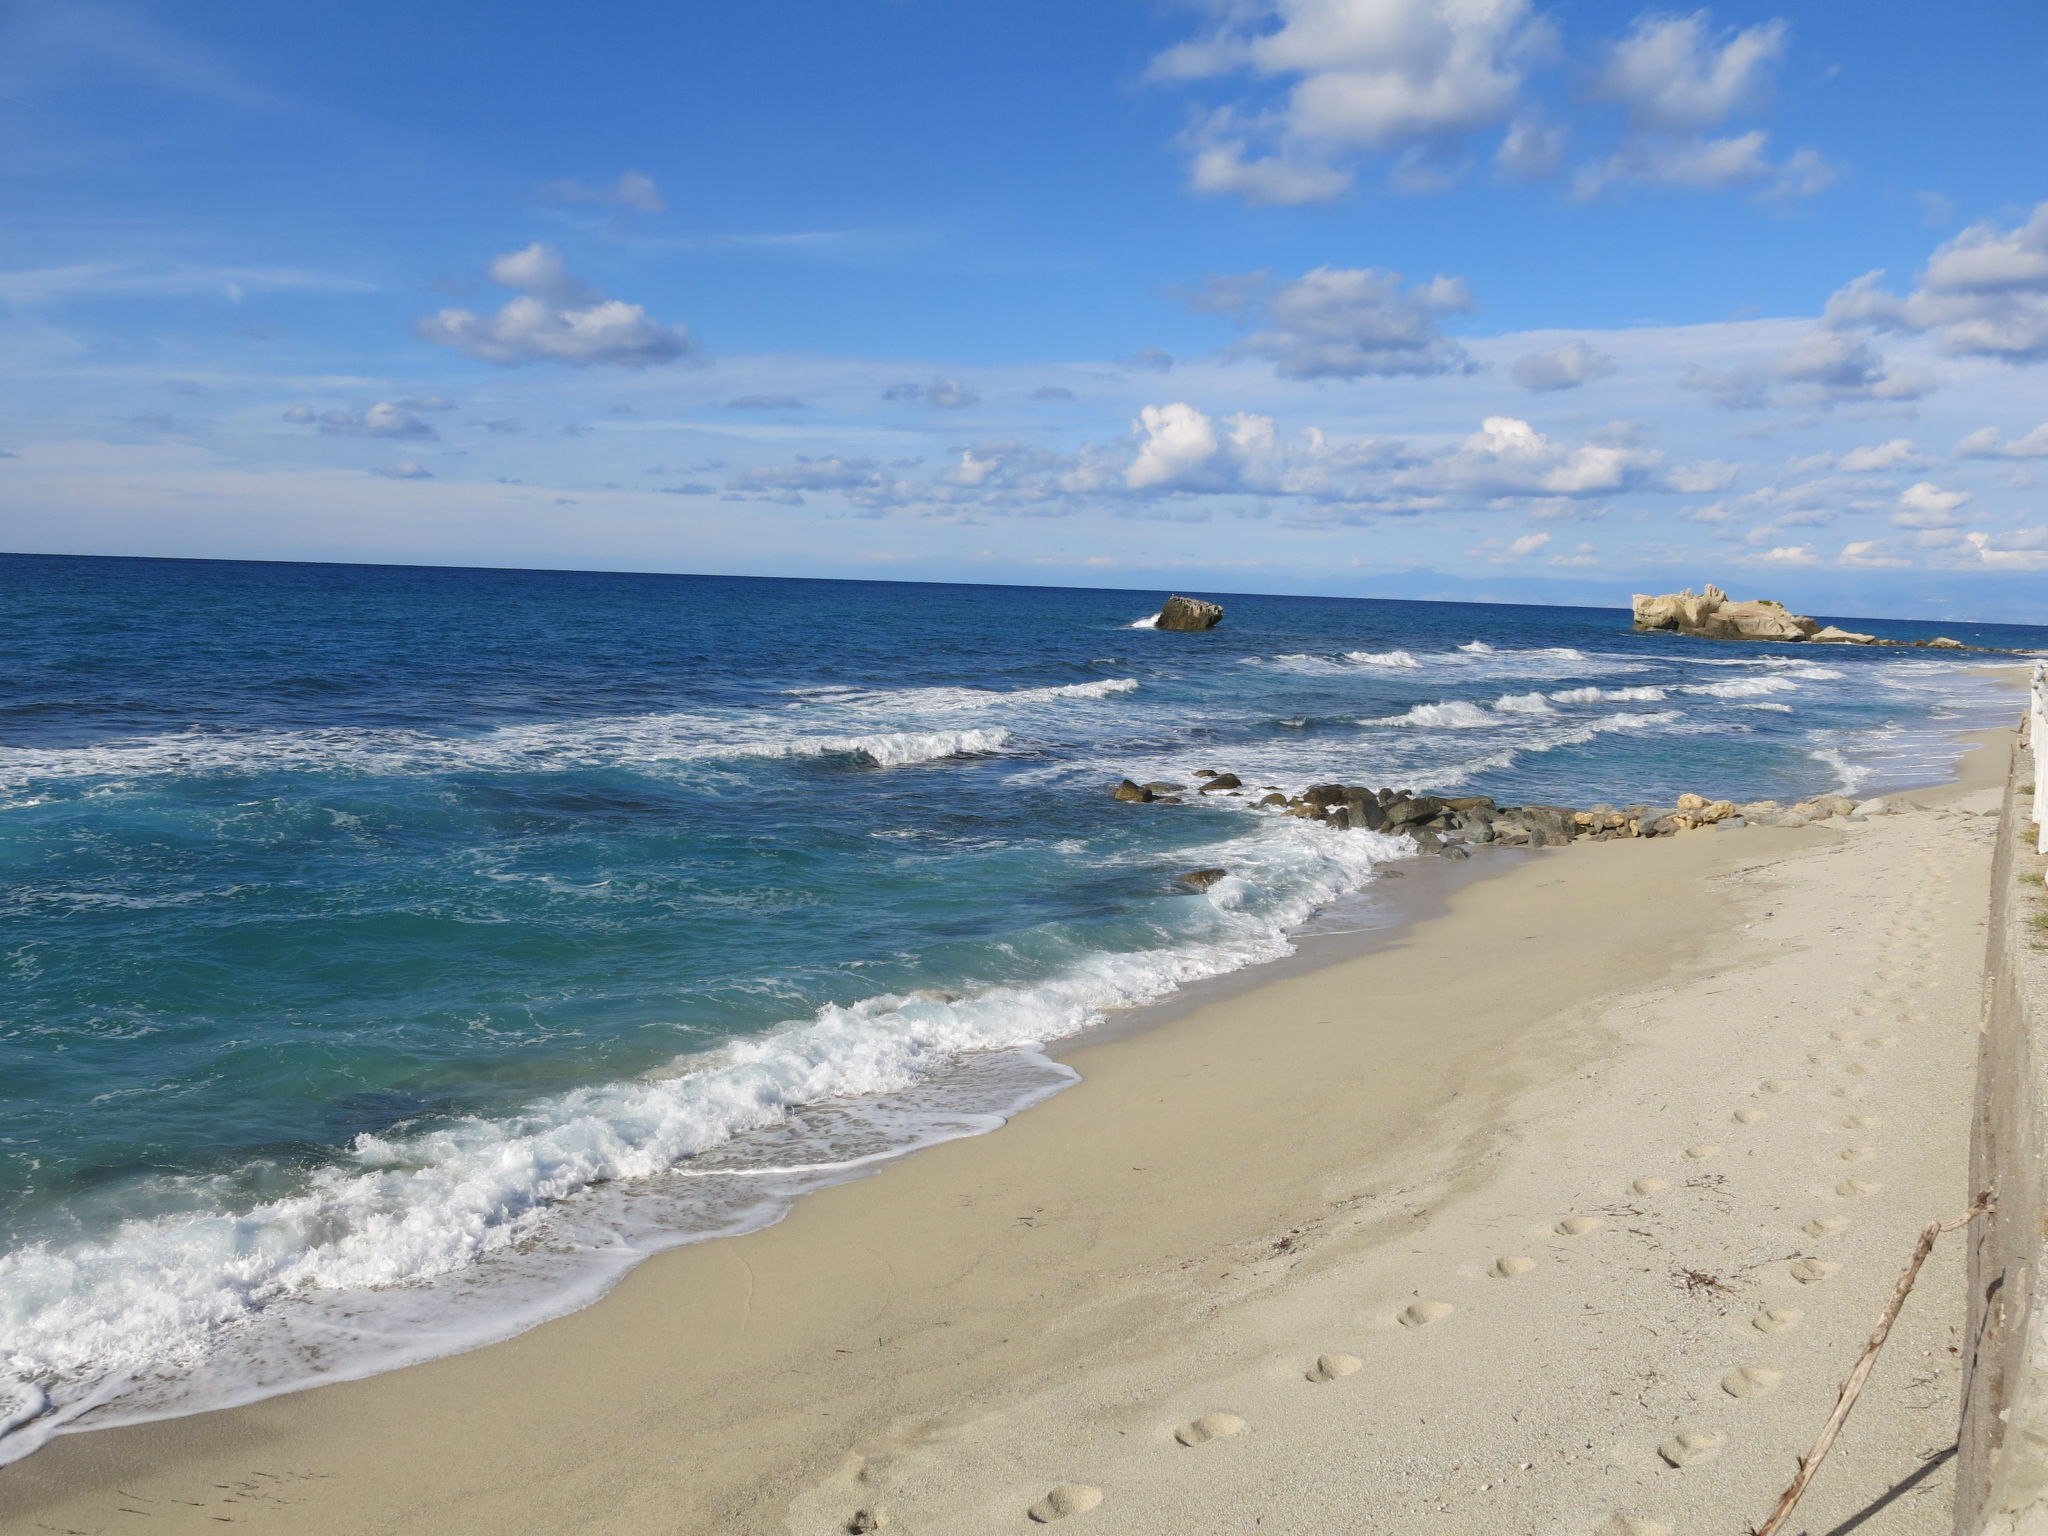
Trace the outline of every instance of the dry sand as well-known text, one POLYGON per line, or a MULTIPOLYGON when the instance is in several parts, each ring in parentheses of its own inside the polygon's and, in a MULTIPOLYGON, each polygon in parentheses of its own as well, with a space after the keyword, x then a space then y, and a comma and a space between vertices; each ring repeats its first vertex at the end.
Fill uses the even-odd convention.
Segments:
MULTIPOLYGON (((992 1135, 937 1148, 805 1201, 777 1228, 657 1257, 590 1309, 473 1354, 219 1413, 68 1437, 0 1475, 0 1531, 336 1533, 824 1533, 861 1527, 862 1510, 909 1536, 1062 1529, 1111 1533, 1736 1533, 1761 1520, 1827 1411, 1921 1225, 1964 1210, 1968 1122, 1993 818, 2009 737, 1992 732, 1955 787, 1909 797, 1928 808, 1825 827, 1718 832, 1515 855, 1374 953, 1251 986, 1140 1035, 1065 1052, 1085 1081, 992 1135)), ((1851 1425, 1791 1530, 1871 1536, 1948 1530, 1946 1455, 1955 1431, 1963 1250, 1952 1242, 1931 1263, 1851 1425)))

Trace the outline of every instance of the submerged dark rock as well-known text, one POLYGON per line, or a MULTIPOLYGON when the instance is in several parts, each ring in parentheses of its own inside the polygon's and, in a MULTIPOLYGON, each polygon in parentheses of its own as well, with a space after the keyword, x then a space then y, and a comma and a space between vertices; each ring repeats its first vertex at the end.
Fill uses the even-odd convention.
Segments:
POLYGON ((1218 882, 1228 876, 1229 870, 1221 868, 1207 868, 1184 873, 1176 877, 1179 882, 1189 886, 1198 891, 1205 891, 1218 882))

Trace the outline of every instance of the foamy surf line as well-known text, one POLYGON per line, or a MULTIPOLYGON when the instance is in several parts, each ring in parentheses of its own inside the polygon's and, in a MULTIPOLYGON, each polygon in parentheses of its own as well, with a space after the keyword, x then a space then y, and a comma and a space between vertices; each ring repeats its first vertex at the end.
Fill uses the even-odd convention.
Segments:
POLYGON ((843 755, 890 767, 1001 752, 1015 739, 1010 725, 931 729, 944 717, 1013 709, 1030 718, 1041 705, 1063 709, 1121 698, 1140 688, 1136 678, 1112 679, 1009 691, 955 688, 898 690, 848 689, 787 690, 823 724, 842 716, 845 728, 835 732, 799 731, 775 716, 714 716, 682 712, 510 726, 473 737, 440 736, 421 731, 341 728, 239 733, 184 732, 75 748, 0 747, 0 787, 19 789, 38 782, 90 778, 115 780, 285 771, 388 775, 462 771, 563 771, 596 766, 843 755), (896 716, 901 728, 883 723, 896 716))
POLYGON ((1087 1030, 1112 1010, 1158 1001, 1182 986, 1291 954, 1294 932, 1320 907, 1369 883, 1376 865, 1415 853, 1409 840, 1362 832, 1332 836, 1298 821, 1249 817, 1245 834, 1194 855, 1228 861, 1237 873, 1187 901, 1190 933, 1155 949, 1085 952, 1033 985, 874 997, 677 1064, 667 1072, 540 1099, 518 1114, 364 1135, 288 1197, 129 1222, 99 1240, 33 1244, 0 1257, 0 1463, 28 1454, 55 1434, 196 1412, 371 1373, 500 1339, 596 1299, 637 1259, 669 1246, 752 1229, 776 1219, 801 1193, 933 1142, 987 1131, 1072 1078, 1038 1049, 1087 1030))

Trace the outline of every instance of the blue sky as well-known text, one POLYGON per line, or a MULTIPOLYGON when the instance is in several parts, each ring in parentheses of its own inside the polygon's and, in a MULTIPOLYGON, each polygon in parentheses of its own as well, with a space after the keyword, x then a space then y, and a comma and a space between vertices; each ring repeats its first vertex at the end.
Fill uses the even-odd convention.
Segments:
POLYGON ((1706 578, 1832 611, 2048 620, 2048 182, 2048 11, 2037 5, 1722 5, 1699 11, 1507 0, 1251 0, 974 6, 917 0, 736 5, 122 4, 0 4, 0 547, 38 551, 551 566, 1580 601, 1706 578))

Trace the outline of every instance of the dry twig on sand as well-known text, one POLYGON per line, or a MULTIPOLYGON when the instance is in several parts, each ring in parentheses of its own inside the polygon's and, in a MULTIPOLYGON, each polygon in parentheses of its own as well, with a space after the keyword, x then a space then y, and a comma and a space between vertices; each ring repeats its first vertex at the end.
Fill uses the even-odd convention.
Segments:
POLYGON ((1991 1196, 1987 1192, 1962 1216, 1946 1222, 1931 1222, 1923 1232, 1861 1357, 1846 1378, 1833 1411, 1806 1456, 1801 1461, 1797 1474, 1764 1524, 1753 1529, 1752 1536, 1774 1536, 1781 1529, 1831 1449, 1875 1365, 1878 1356, 1926 1259, 1941 1234, 1962 1228, 1991 1207, 1991 1196))

